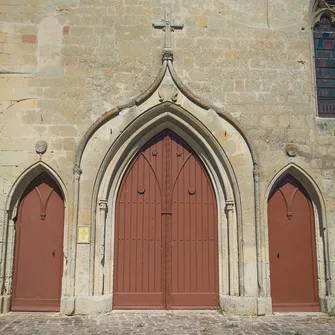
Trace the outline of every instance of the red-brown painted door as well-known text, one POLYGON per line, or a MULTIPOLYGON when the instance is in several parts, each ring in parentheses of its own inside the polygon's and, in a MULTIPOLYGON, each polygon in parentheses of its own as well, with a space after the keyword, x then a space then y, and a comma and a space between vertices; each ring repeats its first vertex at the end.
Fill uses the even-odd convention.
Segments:
POLYGON ((143 147, 129 168, 121 184, 117 198, 116 213, 114 273, 114 308, 155 308, 166 309, 189 308, 218 308, 218 264, 217 211, 213 188, 203 167, 196 156, 183 141, 170 131, 164 131, 143 147))
POLYGON ((313 209, 309 196, 301 185, 291 176, 286 176, 278 185, 268 201, 268 219, 269 241, 270 265, 271 291, 273 306, 273 311, 319 311, 320 309, 318 298, 315 243, 315 231, 313 209))
POLYGON ((164 308, 163 262, 165 239, 162 223, 162 196, 164 137, 160 135, 143 148, 129 168, 123 180, 117 197, 116 212, 114 272, 114 292, 113 296, 114 308, 164 308))
POLYGON ((14 263, 12 311, 59 311, 60 307, 61 287, 63 252, 62 248, 63 242, 64 210, 64 204, 60 190, 52 179, 45 174, 43 174, 38 177, 29 185, 24 194, 20 203, 16 223, 16 239, 14 263))
POLYGON ((183 141, 171 135, 166 139, 171 154, 169 167, 171 184, 171 208, 171 216, 166 217, 171 220, 167 227, 168 234, 167 255, 172 258, 168 262, 167 274, 168 284, 167 307, 174 309, 184 308, 193 309, 210 309, 218 307, 218 233, 216 200, 211 183, 202 165, 196 156, 183 141))

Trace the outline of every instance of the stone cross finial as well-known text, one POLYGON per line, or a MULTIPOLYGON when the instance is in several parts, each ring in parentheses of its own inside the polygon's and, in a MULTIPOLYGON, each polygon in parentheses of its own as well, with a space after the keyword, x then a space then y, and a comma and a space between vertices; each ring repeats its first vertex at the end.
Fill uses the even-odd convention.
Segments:
POLYGON ((171 46, 171 31, 174 31, 174 29, 183 29, 184 25, 185 24, 181 21, 177 20, 171 20, 171 11, 168 7, 165 10, 165 18, 160 20, 154 20, 152 23, 153 27, 157 29, 161 29, 166 32, 165 33, 165 44, 163 54, 163 60, 173 60, 173 54, 171 46))

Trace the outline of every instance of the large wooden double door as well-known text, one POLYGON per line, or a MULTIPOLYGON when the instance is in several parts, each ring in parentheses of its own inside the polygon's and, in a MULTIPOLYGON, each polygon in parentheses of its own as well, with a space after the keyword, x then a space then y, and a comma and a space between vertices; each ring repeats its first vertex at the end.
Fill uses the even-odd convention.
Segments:
POLYGON ((175 134, 167 130, 154 138, 141 149, 124 176, 117 196, 116 215, 114 265, 114 308, 163 309, 213 309, 218 307, 218 236, 216 200, 211 183, 201 163, 193 151, 175 134))
POLYGON ((27 188, 20 203, 16 223, 16 236, 13 283, 13 292, 11 308, 12 311, 59 311, 60 307, 63 254, 64 203, 61 192, 55 182, 46 174, 42 174, 33 181, 27 188))

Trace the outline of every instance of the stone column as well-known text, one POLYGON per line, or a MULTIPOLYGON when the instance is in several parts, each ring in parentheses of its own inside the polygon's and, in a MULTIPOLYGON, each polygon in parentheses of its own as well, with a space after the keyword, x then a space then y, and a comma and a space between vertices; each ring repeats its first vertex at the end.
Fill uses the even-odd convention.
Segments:
POLYGON ((264 247, 262 233, 264 233, 264 228, 262 231, 261 222, 260 196, 260 168, 256 163, 253 171, 254 179, 254 186, 255 208, 255 214, 256 236, 256 241, 257 263, 257 279, 259 290, 259 295, 261 298, 264 294, 264 281, 265 279, 263 275, 263 266, 264 262, 263 245, 264 247))
POLYGON ((96 247, 97 255, 96 260, 97 264, 96 268, 97 278, 98 281, 96 286, 95 294, 100 295, 104 294, 104 280, 105 258, 105 240, 106 230, 105 232, 106 224, 106 219, 108 208, 107 200, 99 200, 99 229, 97 238, 96 243, 97 243, 96 247))
POLYGON ((234 221, 234 201, 226 201, 226 209, 228 232, 228 243, 229 265, 229 293, 232 297, 238 295, 239 291, 238 282, 239 284, 238 275, 238 259, 237 240, 236 227, 234 221))
POLYGON ((61 309, 61 313, 68 315, 72 315, 75 311, 75 279, 76 265, 77 243, 77 232, 78 220, 79 202, 80 182, 80 178, 82 171, 80 167, 76 165, 73 170, 74 183, 74 187, 72 220, 69 225, 68 230, 68 243, 66 251, 69 262, 69 271, 65 279, 66 283, 65 288, 66 288, 65 292, 62 292, 61 309))
POLYGON ((1 288, 0 303, 0 313, 6 313, 10 311, 10 307, 12 295, 13 264, 14 260, 15 236, 15 223, 12 218, 13 214, 13 210, 7 210, 6 213, 3 224, 2 244, 2 248, 0 257, 1 261, 0 288, 1 288))
MULTIPOLYGON (((114 216, 115 214, 110 207, 105 213, 104 220, 104 265, 105 263, 104 270, 104 277, 103 286, 102 290, 104 295, 112 295, 113 291, 112 285, 113 285, 112 279, 113 275, 113 259, 114 251, 113 253, 114 243, 114 229, 113 231, 114 223, 114 216)), ((102 220, 102 213, 101 218, 102 220)))

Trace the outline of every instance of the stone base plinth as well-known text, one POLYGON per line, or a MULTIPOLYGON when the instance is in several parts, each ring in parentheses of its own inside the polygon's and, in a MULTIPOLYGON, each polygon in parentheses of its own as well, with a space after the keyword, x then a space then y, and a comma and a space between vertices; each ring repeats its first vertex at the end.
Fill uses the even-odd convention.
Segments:
POLYGON ((8 313, 10 311, 11 299, 11 295, 2 295, 4 296, 0 296, 0 313, 8 313))
POLYGON ((324 312, 325 312, 332 316, 335 316, 335 297, 331 296, 326 296, 324 300, 325 309, 324 312))
POLYGON ((264 315, 272 313, 271 298, 269 297, 251 297, 229 296, 220 296, 220 305, 223 311, 229 314, 242 315, 264 315))
POLYGON ((61 299, 61 308, 60 310, 61 314, 67 315, 70 316, 74 314, 75 312, 75 297, 63 296, 61 299))
POLYGON ((111 311, 112 309, 112 300, 113 296, 111 295, 104 295, 102 296, 79 296, 75 298, 75 314, 96 314, 107 313, 111 311))

